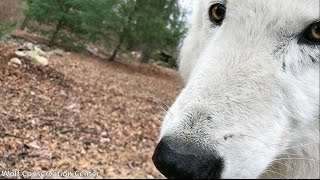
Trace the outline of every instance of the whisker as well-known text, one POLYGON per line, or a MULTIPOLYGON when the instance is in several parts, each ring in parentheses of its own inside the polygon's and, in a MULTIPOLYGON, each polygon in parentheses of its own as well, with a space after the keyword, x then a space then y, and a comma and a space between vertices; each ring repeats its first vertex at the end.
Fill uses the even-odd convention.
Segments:
POLYGON ((275 161, 282 160, 305 160, 310 161, 319 162, 319 160, 306 158, 279 158, 274 160, 277 160, 275 161))
POLYGON ((263 141, 259 139, 249 135, 239 134, 235 134, 231 133, 233 134, 228 134, 225 136, 221 138, 217 139, 218 140, 223 140, 224 139, 225 140, 227 136, 234 137, 235 136, 244 137, 248 137, 256 140, 262 143, 267 147, 269 147, 269 145, 263 141))
POLYGON ((306 144, 302 144, 295 146, 288 146, 288 147, 285 145, 273 144, 269 144, 272 145, 280 147, 285 147, 285 150, 288 150, 301 147, 313 145, 317 145, 317 143, 304 143, 306 144))
POLYGON ((149 96, 149 97, 146 98, 151 98, 155 100, 156 100, 156 102, 165 112, 169 114, 174 118, 174 116, 172 112, 168 110, 170 109, 170 107, 159 99, 159 98, 149 96), (164 106, 166 107, 163 107, 164 106))
POLYGON ((151 114, 156 120, 161 121, 163 121, 159 118, 157 117, 152 113, 148 113, 151 114))
POLYGON ((315 142, 313 143, 308 143, 302 144, 295 146, 290 146, 285 149, 287 150, 292 149, 300 147, 308 146, 313 145, 317 145, 319 144, 315 142))
POLYGON ((164 105, 168 110, 170 107, 158 98, 153 96, 147 96, 147 98, 151 98, 157 101, 157 102, 163 104, 160 106, 163 106, 164 105))
MULTIPOLYGON (((247 137, 248 137, 256 140, 262 143, 267 147, 269 148, 271 146, 285 147, 285 150, 288 150, 300 147, 308 146, 312 145, 316 145, 319 143, 314 142, 316 143, 309 143, 301 144, 296 146, 292 146, 286 147, 286 145, 273 144, 269 144, 265 142, 264 141, 252 136, 243 134, 236 134, 232 133, 227 135, 232 136, 247 137)), ((217 140, 225 139, 224 137, 220 138, 217 140)))
POLYGON ((266 171, 263 173, 267 174, 270 179, 273 177, 266 171))
MULTIPOLYGON (((175 117, 173 113, 169 111, 170 107, 165 103, 158 98, 153 96, 138 96, 144 98, 156 100, 154 102, 158 104, 160 107, 162 109, 168 114, 172 116, 174 119, 175 117)), ((152 114, 151 112, 150 114, 152 114)), ((159 119, 158 117, 157 119, 159 119)))
POLYGON ((273 163, 279 164, 284 166, 286 169, 290 169, 295 170, 291 167, 290 167, 287 165, 278 161, 273 161, 273 163))
POLYGON ((290 178, 280 173, 270 170, 267 169, 266 172, 269 172, 280 175, 281 176, 287 178, 285 179, 289 179, 290 178))
POLYGON ((288 154, 284 153, 283 154, 279 154, 280 156, 284 155, 291 156, 297 156, 304 157, 304 155, 298 154, 294 154, 286 153, 288 154))
POLYGON ((252 138, 262 143, 267 147, 268 147, 267 143, 266 143, 263 141, 259 139, 252 136, 241 134, 239 134, 241 135, 239 136, 252 138))

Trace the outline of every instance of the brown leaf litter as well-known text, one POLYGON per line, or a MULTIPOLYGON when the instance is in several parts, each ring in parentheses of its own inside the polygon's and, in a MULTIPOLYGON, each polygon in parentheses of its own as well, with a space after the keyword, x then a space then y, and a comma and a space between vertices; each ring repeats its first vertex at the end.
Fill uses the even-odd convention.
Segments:
POLYGON ((154 167, 151 158, 159 133, 159 128, 165 112, 166 105, 171 105, 181 88, 181 81, 177 76, 175 71, 151 65, 142 65, 130 63, 113 62, 106 62, 87 56, 71 53, 65 53, 62 57, 53 55, 49 59, 49 65, 45 67, 40 66, 25 58, 21 59, 22 65, 12 65, 8 64, 10 58, 14 56, 15 45, 8 45, 0 44, 0 169, 12 171, 18 170, 39 171, 61 171, 94 170, 100 173, 98 178, 163 178, 154 167))

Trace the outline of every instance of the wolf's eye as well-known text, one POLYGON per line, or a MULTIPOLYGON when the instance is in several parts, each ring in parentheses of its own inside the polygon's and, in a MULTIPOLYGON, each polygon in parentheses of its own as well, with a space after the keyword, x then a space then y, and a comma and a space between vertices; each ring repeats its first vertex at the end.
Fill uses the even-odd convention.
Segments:
POLYGON ((300 43, 311 44, 320 44, 320 21, 317 21, 307 27, 307 28, 303 33, 299 40, 300 43))
POLYGON ((209 17, 212 22, 218 24, 216 25, 221 25, 225 17, 226 9, 226 8, 223 4, 217 3, 215 4, 214 4, 210 7, 209 12, 209 17))

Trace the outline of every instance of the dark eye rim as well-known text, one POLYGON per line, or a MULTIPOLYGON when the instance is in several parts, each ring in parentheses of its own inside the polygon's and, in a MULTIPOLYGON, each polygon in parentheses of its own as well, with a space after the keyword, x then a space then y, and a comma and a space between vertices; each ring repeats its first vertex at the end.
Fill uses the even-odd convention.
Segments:
POLYGON ((310 39, 309 33, 311 33, 311 28, 314 24, 319 23, 320 26, 320 20, 316 20, 318 21, 315 21, 308 25, 307 28, 306 27, 298 37, 298 44, 316 45, 320 45, 320 40, 318 41, 314 41, 310 39))
POLYGON ((225 4, 219 3, 214 3, 216 4, 212 4, 210 7, 208 12, 210 21, 215 24, 219 26, 221 25, 225 18, 226 11, 226 7, 225 4), (219 6, 223 7, 224 11, 224 13, 221 19, 222 20, 215 20, 212 16, 212 12, 213 8, 217 7, 215 6, 219 6))

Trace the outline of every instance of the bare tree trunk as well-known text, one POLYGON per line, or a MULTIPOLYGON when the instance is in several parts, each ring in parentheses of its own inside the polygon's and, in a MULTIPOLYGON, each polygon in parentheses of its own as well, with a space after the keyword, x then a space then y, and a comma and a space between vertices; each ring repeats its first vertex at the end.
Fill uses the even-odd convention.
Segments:
POLYGON ((140 58, 140 62, 144 63, 148 63, 151 57, 151 52, 148 50, 143 50, 141 60, 140 58))
POLYGON ((58 23, 54 32, 52 35, 51 39, 50 40, 51 44, 52 43, 56 40, 57 36, 63 25, 63 18, 61 18, 58 23))
POLYGON ((120 49, 120 46, 122 45, 118 44, 114 50, 112 54, 108 60, 110 61, 114 61, 120 49))
POLYGON ((123 39, 125 38, 122 37, 121 36, 118 44, 113 51, 113 52, 109 59, 107 60, 112 61, 114 61, 115 60, 117 55, 120 50, 121 46, 123 42, 123 39))
POLYGON ((20 27, 20 30, 24 30, 27 26, 30 19, 30 17, 28 14, 24 19, 20 27))
MULTIPOLYGON (((58 34, 62 28, 65 22, 65 18, 63 15, 59 20, 55 30, 51 38, 51 43, 53 43, 56 39, 58 34)), ((71 7, 67 7, 67 9, 66 9, 62 6, 61 1, 58 1, 60 8, 65 14, 69 14, 67 13, 70 11, 71 7)))

